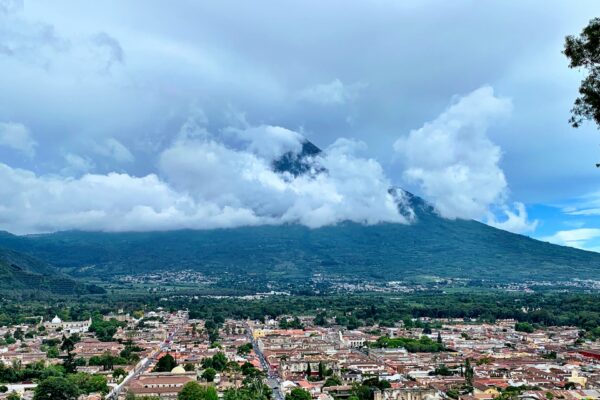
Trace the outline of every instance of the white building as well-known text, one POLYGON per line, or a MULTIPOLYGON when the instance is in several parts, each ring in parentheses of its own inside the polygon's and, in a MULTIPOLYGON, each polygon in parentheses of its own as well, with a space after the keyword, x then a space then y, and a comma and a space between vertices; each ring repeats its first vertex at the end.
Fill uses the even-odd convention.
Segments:
POLYGON ((84 321, 75 321, 65 322, 61 320, 57 315, 52 320, 48 322, 44 322, 43 325, 47 330, 55 331, 59 330, 68 334, 81 333, 88 332, 90 327, 92 323, 92 319, 84 321))

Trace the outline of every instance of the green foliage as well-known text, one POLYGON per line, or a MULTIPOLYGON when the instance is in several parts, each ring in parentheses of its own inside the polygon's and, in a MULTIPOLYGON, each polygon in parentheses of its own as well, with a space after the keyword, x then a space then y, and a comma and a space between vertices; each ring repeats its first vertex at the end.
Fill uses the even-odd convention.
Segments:
POLYGON ((224 353, 219 352, 212 356, 213 357, 205 358, 201 361, 202 368, 206 369, 211 368, 215 370, 220 372, 226 369, 228 364, 228 360, 224 353))
POLYGON ((244 379, 242 388, 238 389, 230 389, 225 391, 223 398, 225 400, 270 400, 272 392, 270 388, 266 385, 264 383, 260 374, 250 374, 244 379))
POLYGON ((126 325, 125 322, 118 321, 115 319, 111 319, 107 321, 103 320, 102 315, 98 314, 95 314, 92 319, 92 323, 89 329, 90 331, 95 333, 96 337, 101 341, 112 341, 114 335, 117 331, 119 327, 123 327, 126 325))
POLYGON ((215 369, 211 368, 207 368, 202 372, 201 377, 204 379, 208 382, 213 382, 217 374, 217 372, 215 369))
POLYGON ((188 363, 184 364, 184 370, 190 372, 195 371, 195 367, 194 365, 190 363, 188 363))
POLYGON ((219 335, 219 328, 222 323, 222 321, 217 321, 213 318, 206 321, 205 322, 205 328, 208 334, 209 342, 213 345, 218 341, 219 335))
POLYGON ((450 376, 454 375, 454 371, 450 370, 445 364, 441 364, 435 368, 433 372, 430 372, 430 375, 445 376, 450 376))
POLYGON ((39 383, 35 390, 33 400, 76 400, 80 393, 75 383, 63 377, 49 377, 39 383))
POLYGON ((473 385, 474 371, 473 367, 471 365, 470 360, 468 357, 465 361, 464 370, 464 375, 466 384, 470 387, 473 385))
POLYGON ((247 355, 248 354, 252 351, 253 348, 252 343, 248 343, 238 346, 237 350, 237 354, 243 356, 247 355))
POLYGON ((374 344, 374 346, 380 348, 404 348, 409 352, 413 353, 420 352, 440 352, 445 350, 444 345, 435 341, 426 336, 424 336, 419 339, 407 338, 402 337, 396 338, 390 338, 387 336, 381 336, 374 344))
POLYGON ((376 388, 380 390, 383 390, 391 387, 391 385, 388 381, 384 380, 380 380, 376 377, 373 378, 365 379, 362 383, 363 386, 366 386, 372 388, 376 388))
POLYGON ((319 312, 315 317, 313 321, 313 323, 317 326, 327 326, 327 318, 326 320, 327 314, 324 312, 319 312))
POLYGON ((115 380, 119 381, 123 378, 127 376, 127 372, 122 368, 118 368, 113 370, 113 374, 112 375, 115 380))
POLYGON ((3 365, 5 364, 0 363, 0 382, 11 383, 16 383, 31 380, 42 380, 52 376, 62 376, 65 372, 63 366, 48 366, 47 368, 43 362, 37 362, 26 366, 17 368, 3 365))
POLYGON ((326 374, 326 369, 322 361, 320 361, 318 365, 318 378, 321 380, 325 378, 326 374))
POLYGON ((569 68, 574 68, 587 70, 587 76, 583 79, 579 88, 579 96, 575 101, 574 105, 571 111, 572 115, 569 121, 573 127, 579 127, 583 120, 592 120, 600 127, 600 22, 600 18, 593 18, 578 37, 572 36, 566 36, 563 54, 570 60, 569 68))
POLYGON ((303 326, 298 317, 295 317, 290 320, 286 318, 282 318, 279 322, 279 327, 282 329, 303 329, 303 326))
POLYGON ((68 377, 66 378, 78 388, 80 394, 84 394, 97 393, 107 394, 109 390, 106 377, 101 375, 93 374, 94 375, 83 373, 77 373, 66 376, 68 377))
POLYGON ((161 400, 160 397, 156 396, 137 396, 130 392, 126 394, 125 400, 161 400))
POLYGON ((58 347, 54 346, 47 348, 46 354, 48 358, 59 358, 60 351, 59 351, 58 347))
POLYGON ((105 291, 97 286, 89 285, 84 285, 61 273, 52 266, 45 262, 25 254, 2 248, 0 251, 0 291, 4 294, 14 293, 20 295, 25 293, 38 294, 42 293, 79 295, 89 293, 101 293, 105 291))
POLYGON ((127 364, 127 360, 119 356, 115 356, 111 353, 107 351, 100 356, 92 356, 87 363, 91 366, 102 366, 104 370, 112 370, 115 365, 122 365, 127 364))
MULTIPOLYGON (((316 229, 295 225, 247 227, 223 230, 111 233, 91 232, 63 232, 23 237, 0 234, 0 245, 40 257, 80 277, 96 277, 104 279, 117 275, 160 271, 166 265, 175 265, 220 279, 216 286, 221 288, 247 290, 266 289, 267 281, 279 282, 282 287, 291 288, 296 294, 306 293, 308 280, 315 274, 341 279, 386 281, 393 277, 436 276, 488 280, 494 283, 522 281, 534 278, 541 280, 600 279, 600 255, 571 248, 553 245, 490 227, 475 221, 445 219, 438 216, 420 198, 409 196, 418 218, 418 224, 378 224, 370 226, 348 223, 316 229), (81 269, 82 264, 93 267, 81 269)), ((330 286, 325 282, 316 288, 325 294, 330 286)))
POLYGON ((243 375, 246 376, 252 377, 261 376, 262 372, 254 367, 254 365, 249 362, 246 362, 242 365, 241 370, 243 375))
POLYGON ((293 388, 290 393, 286 394, 285 399, 286 400, 311 400, 312 398, 311 394, 307 391, 303 389, 299 388, 293 388))
POLYGON ((178 365, 177 364, 176 360, 170 354, 166 354, 159 359, 153 371, 156 372, 169 372, 178 365))
POLYGON ((333 386, 337 386, 342 385, 342 381, 340 377, 337 376, 333 376, 326 379, 323 385, 325 387, 333 386))
POLYGON ((143 351, 143 348, 133 345, 133 343, 130 339, 124 342, 125 348, 120 352, 120 357, 126 360, 128 364, 134 364, 138 362, 140 358, 138 352, 143 351))
POLYGON ((530 333, 534 332, 535 329, 534 326, 527 322, 517 322, 515 325, 515 331, 521 332, 530 333))
POLYGON ((206 387, 201 385, 194 381, 189 381, 191 382, 186 383, 182 389, 179 393, 177 397, 178 400, 217 400, 218 396, 216 391, 213 386, 206 387))

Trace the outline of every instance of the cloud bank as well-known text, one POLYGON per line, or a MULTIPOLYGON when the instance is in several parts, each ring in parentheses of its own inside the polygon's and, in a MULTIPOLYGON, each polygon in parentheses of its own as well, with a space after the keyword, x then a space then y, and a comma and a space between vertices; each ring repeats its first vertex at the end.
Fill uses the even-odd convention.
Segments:
POLYGON ((527 222, 527 215, 523 204, 516 204, 516 211, 512 211, 505 203, 507 196, 508 184, 504 173, 500 166, 502 152, 500 147, 491 141, 487 135, 487 130, 493 122, 506 117, 511 113, 512 105, 510 99, 495 96, 493 88, 489 86, 484 86, 467 95, 460 97, 435 119, 424 124, 421 128, 411 131, 408 136, 399 138, 393 145, 405 166, 404 178, 418 186, 428 200, 432 202, 440 214, 445 218, 486 219, 490 225, 520 233, 534 231, 537 222, 527 222), (498 206, 506 217, 505 221, 497 221, 490 213, 490 209, 498 206))
MULTIPOLYGON (((359 156, 365 144, 346 139, 338 139, 321 154, 305 159, 325 172, 295 176, 287 172, 275 173, 271 163, 286 152, 300 152, 302 136, 296 132, 274 126, 260 126, 229 132, 230 144, 206 132, 202 135, 182 135, 159 155, 159 173, 137 177, 124 173, 86 174, 78 178, 37 174, 0 163, 0 228, 17 233, 45 232, 68 229, 115 231, 138 230, 162 230, 188 228, 202 229, 264 224, 299 223, 314 228, 347 220, 369 224, 388 222, 407 223, 406 219, 398 213, 396 199, 388 193, 390 183, 377 161, 359 156)), ((67 153, 66 160, 71 168, 89 169, 89 161, 79 156, 67 153)), ((112 143, 111 149, 120 148, 112 143)))
MULTIPOLYGON (((393 185, 379 162, 363 155, 367 152, 366 143, 341 137, 319 154, 303 154, 304 136, 299 132, 275 125, 250 125, 242 115, 235 118, 237 124, 213 133, 204 112, 195 109, 170 142, 156 157, 157 172, 138 176, 127 173, 92 173, 97 166, 89 156, 68 152, 64 154, 64 165, 59 174, 41 174, 0 163, 0 229, 18 233, 32 233, 71 229, 112 231, 227 228, 248 225, 298 223, 313 228, 349 221, 370 224, 383 222, 411 223, 413 214, 403 195, 388 191, 393 185), (276 172, 272 163, 283 158, 303 163, 306 173, 276 172)), ((416 184, 443 218, 481 219, 494 227, 520 233, 533 232, 538 222, 529 220, 523 203, 506 204, 508 184, 500 166, 501 150, 486 135, 487 128, 494 120, 507 116, 511 110, 511 100, 495 96, 492 88, 486 86, 458 99, 435 119, 395 141, 394 148, 405 164, 403 178, 416 184)), ((103 140, 90 142, 89 148, 94 155, 121 165, 134 163, 137 159, 126 146, 112 136, 103 140)), ((33 157, 36 142, 22 124, 0 124, 0 143, 33 157)))
POLYGON ((22 153, 29 157, 33 157, 35 154, 35 150, 37 143, 33 138, 25 125, 19 123, 9 122, 0 122, 0 146, 9 147, 22 153))
POLYGON ((577 228, 579 229, 562 230, 557 232, 550 236, 540 238, 540 240, 547 241, 551 243, 578 248, 581 249, 593 251, 599 251, 600 248, 589 245, 595 240, 600 237, 600 229, 596 228, 577 228))

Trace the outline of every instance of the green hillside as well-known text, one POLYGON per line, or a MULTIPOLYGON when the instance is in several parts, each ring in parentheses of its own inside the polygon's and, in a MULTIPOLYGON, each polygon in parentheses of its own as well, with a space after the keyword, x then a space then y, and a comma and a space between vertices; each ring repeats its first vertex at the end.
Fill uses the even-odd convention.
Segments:
POLYGON ((96 293, 103 292, 101 288, 90 285, 84 285, 59 272, 51 266, 33 257, 7 249, 0 249, 0 293, 7 293, 14 292, 19 294, 28 293, 65 294, 69 295, 74 294, 96 293))
POLYGON ((185 231, 130 233, 70 232, 28 236, 0 235, 0 245, 26 252, 61 268, 73 276, 96 277, 167 270, 193 269, 211 276, 234 276, 240 279, 267 280, 301 284, 314 274, 357 280, 364 279, 382 281, 409 280, 418 276, 481 279, 499 283, 538 280, 600 279, 600 254, 554 245, 493 228, 475 221, 443 219, 420 199, 414 196, 411 201, 419 219, 411 225, 381 224, 372 226, 350 223, 316 229, 295 225, 249 227, 200 231, 185 231))

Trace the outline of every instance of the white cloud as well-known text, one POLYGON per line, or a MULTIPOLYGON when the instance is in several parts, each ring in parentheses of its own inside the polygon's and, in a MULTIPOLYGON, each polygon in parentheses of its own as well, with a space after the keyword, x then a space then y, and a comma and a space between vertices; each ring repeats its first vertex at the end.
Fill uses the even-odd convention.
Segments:
POLYGON ((550 236, 540 238, 540 240, 546 241, 551 243, 589 250, 597 251, 598 249, 597 245, 593 246, 591 242, 595 239, 600 238, 600 229, 594 228, 578 228, 580 229, 565 230, 559 231, 550 236))
POLYGON ((502 150, 487 137, 486 132, 491 122, 509 114, 512 108, 510 99, 496 97, 491 87, 485 86, 459 99, 434 120, 425 124, 419 129, 411 131, 408 136, 398 139, 394 145, 395 150, 402 156, 406 166, 404 178, 419 185, 427 199, 433 203, 442 216, 450 218, 483 218, 488 212, 489 206, 502 201, 507 187, 505 176, 499 165, 502 150))
POLYGON ((57 35, 53 25, 36 21, 30 21, 22 17, 21 12, 23 8, 22 2, 16 1, 7 1, 0 4, 0 54, 46 68, 55 54, 63 51, 69 47, 69 43, 65 40, 57 35))
POLYGON ((120 142, 114 138, 109 138, 100 143, 96 143, 93 147, 94 151, 98 154, 105 157, 113 159, 118 162, 123 163, 130 163, 134 161, 134 157, 127 147, 120 142))
POLYGON ((10 122, 0 122, 0 146, 6 146, 23 153, 29 157, 33 157, 35 154, 35 150, 37 143, 32 137, 29 130, 23 124, 10 122))
POLYGON ((579 197, 569 202, 569 204, 561 207, 562 212, 568 215, 575 216, 596 216, 600 215, 600 191, 595 191, 579 197))
POLYGON ((86 157, 81 156, 73 153, 68 153, 64 155, 66 166, 60 171, 65 175, 71 175, 75 174, 86 173, 93 169, 95 165, 92 160, 86 157))
POLYGON ((398 206, 393 197, 387 192, 391 185, 379 163, 372 159, 361 158, 358 154, 366 148, 366 144, 352 140, 341 138, 325 150, 325 156, 317 158, 320 163, 328 172, 324 174, 318 174, 313 180, 308 176, 301 176, 291 182, 291 188, 295 196, 293 206, 287 210, 283 218, 290 222, 298 220, 302 223, 312 227, 317 227, 338 222, 344 220, 348 220, 370 224, 385 222, 407 223, 406 219, 398 213, 398 206))
POLYGON ((537 228, 538 222, 537 220, 531 221, 528 220, 528 216, 525 205, 519 202, 514 202, 514 211, 505 206, 502 211, 504 215, 505 219, 501 221, 497 219, 497 217, 493 215, 488 216, 486 223, 494 227, 512 232, 521 234, 533 232, 537 228))
POLYGON ((4 164, 0 165, 0 229, 7 229, 17 233, 40 232, 70 229, 117 231, 124 230, 156 230, 186 228, 205 228, 250 225, 259 221, 249 210, 232 208, 197 202, 188 195, 175 191, 153 174, 140 178, 122 174, 112 173, 105 175, 85 175, 78 179, 55 176, 39 176, 29 171, 11 168, 4 164))
POLYGON ((251 127, 243 130, 236 130, 238 138, 243 141, 248 143, 248 150, 253 153, 270 160, 274 160, 280 157, 287 152, 299 152, 302 147, 303 136, 296 132, 282 127, 268 126, 251 127))
POLYGON ((339 105, 344 104, 356 97, 358 90, 365 86, 361 84, 346 85, 338 79, 334 79, 333 81, 323 84, 318 84, 305 88, 299 93, 298 98, 302 100, 322 105, 339 105))
MULTIPOLYGON (((160 170, 178 190, 184 190, 199 199, 233 207, 246 207, 263 218, 274 221, 287 222, 299 222, 312 227, 316 227, 347 220, 370 223, 385 222, 407 222, 398 213, 394 199, 386 192, 391 185, 377 161, 358 157, 355 152, 361 145, 345 139, 338 140, 321 155, 313 160, 326 169, 326 174, 293 176, 274 173, 270 165, 274 153, 256 154, 256 141, 250 141, 244 149, 231 148, 211 138, 197 138, 178 141, 160 156, 160 170)), ((260 139, 265 148, 276 148, 282 138, 278 135, 265 136, 260 139)), ((269 126, 260 128, 260 132, 283 132, 286 137, 293 132, 269 126)))
MULTIPOLYGON (((317 163, 327 171, 313 176, 296 176, 272 172, 270 152, 265 155, 257 154, 254 140, 246 141, 244 147, 234 148, 210 137, 180 138, 161 154, 159 164, 162 178, 153 174, 141 177, 115 173, 105 174, 86 174, 79 178, 36 174, 30 171, 12 168, 0 163, 0 228, 18 233, 40 232, 71 229, 120 231, 125 230, 156 230, 186 228, 208 228, 263 224, 300 223, 314 228, 347 220, 370 224, 381 222, 407 222, 399 213, 394 199, 388 192, 390 184, 381 167, 375 160, 359 157, 364 144, 345 139, 338 140, 322 154, 309 161, 317 163)), ((262 127, 261 132, 278 132, 270 137, 277 144, 292 132, 276 127, 262 127)), ((83 157, 68 153, 65 159, 73 165, 84 169, 90 166, 83 157)))

